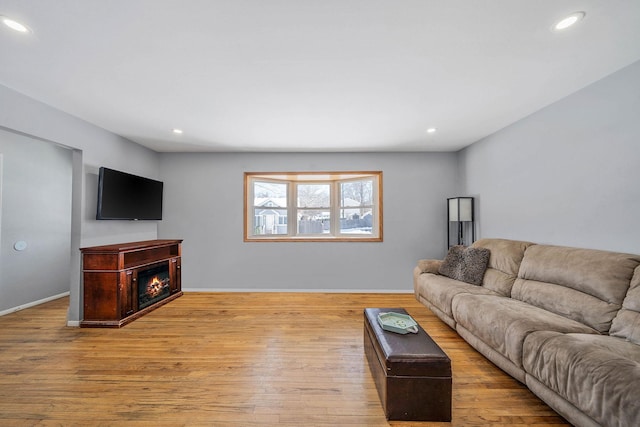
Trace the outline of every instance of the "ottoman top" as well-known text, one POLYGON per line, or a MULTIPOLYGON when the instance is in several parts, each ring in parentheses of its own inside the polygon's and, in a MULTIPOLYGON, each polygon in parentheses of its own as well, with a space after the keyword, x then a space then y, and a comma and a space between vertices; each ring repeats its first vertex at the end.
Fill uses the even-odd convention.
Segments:
POLYGON ((377 319, 378 314, 389 312, 408 314, 403 308, 364 308, 365 320, 373 334, 372 341, 381 362, 385 365, 388 375, 409 376, 407 375, 441 377, 451 377, 451 365, 449 357, 443 351, 424 330, 419 324, 418 333, 405 335, 383 330, 377 319))

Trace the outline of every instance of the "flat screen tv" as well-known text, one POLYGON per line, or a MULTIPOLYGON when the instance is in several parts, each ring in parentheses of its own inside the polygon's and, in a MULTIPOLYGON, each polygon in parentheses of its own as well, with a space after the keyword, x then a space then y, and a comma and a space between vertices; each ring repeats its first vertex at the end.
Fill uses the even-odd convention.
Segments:
POLYGON ((163 182, 103 167, 99 168, 99 176, 97 210, 96 220, 162 220, 163 187, 163 182))

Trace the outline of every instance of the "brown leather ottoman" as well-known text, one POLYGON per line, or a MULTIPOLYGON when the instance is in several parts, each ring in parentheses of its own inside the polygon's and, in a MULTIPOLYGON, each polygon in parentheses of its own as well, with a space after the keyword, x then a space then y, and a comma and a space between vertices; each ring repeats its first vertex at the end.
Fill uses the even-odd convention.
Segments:
POLYGON ((377 319, 378 313, 393 312, 407 314, 406 310, 399 308, 364 308, 364 349, 387 420, 440 421, 451 421, 451 406, 452 388, 451 365, 450 359, 418 324, 418 334, 411 333, 404 335, 383 330, 377 319))

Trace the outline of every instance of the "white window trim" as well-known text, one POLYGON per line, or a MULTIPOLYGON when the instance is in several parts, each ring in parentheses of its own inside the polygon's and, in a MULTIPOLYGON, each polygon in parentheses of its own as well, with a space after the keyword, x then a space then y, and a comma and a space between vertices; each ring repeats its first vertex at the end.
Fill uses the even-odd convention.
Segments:
POLYGON ((245 191, 244 204, 244 242, 319 242, 323 241, 366 242, 383 242, 383 230, 382 171, 362 171, 350 172, 269 172, 265 173, 245 172, 244 177, 244 187, 245 191), (362 180, 364 178, 372 178, 374 182, 373 187, 373 204, 371 208, 373 212, 372 234, 363 235, 346 233, 341 233, 339 220, 342 207, 339 200, 340 184, 345 182, 362 180), (287 183, 287 234, 254 235, 253 231, 255 214, 254 197, 254 180, 277 183, 287 183), (297 205, 296 184, 313 184, 316 183, 325 183, 330 184, 331 211, 330 234, 298 234, 297 228, 297 213, 299 209, 297 205))

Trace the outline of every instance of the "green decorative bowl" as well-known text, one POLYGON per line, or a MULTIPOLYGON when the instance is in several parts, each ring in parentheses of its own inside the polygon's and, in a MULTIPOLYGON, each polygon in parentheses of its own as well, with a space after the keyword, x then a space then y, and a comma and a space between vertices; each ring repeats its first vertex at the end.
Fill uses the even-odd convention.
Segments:
POLYGON ((417 333, 418 331, 417 323, 408 315, 392 312, 382 313, 378 314, 378 322, 384 330, 401 334, 413 333, 417 333))

